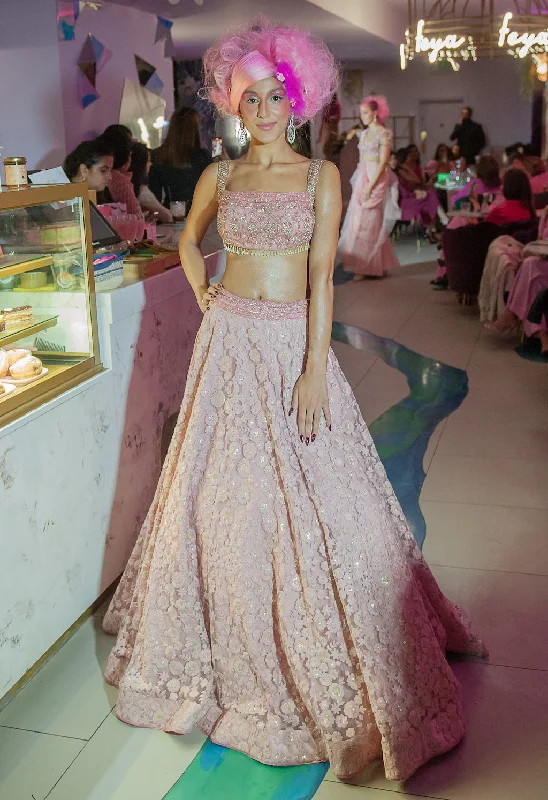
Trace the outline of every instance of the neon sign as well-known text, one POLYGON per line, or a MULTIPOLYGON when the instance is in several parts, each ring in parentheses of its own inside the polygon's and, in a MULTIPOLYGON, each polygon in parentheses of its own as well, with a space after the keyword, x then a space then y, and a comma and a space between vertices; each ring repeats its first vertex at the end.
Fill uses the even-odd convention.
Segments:
POLYGON ((513 17, 513 13, 509 12, 505 14, 502 25, 499 31, 498 47, 504 47, 515 48, 518 56, 523 58, 532 52, 548 49, 548 30, 542 30, 535 33, 521 33, 511 30, 509 24, 513 17))
POLYGON ((417 32, 415 42, 415 51, 418 53, 424 53, 429 52, 428 60, 433 64, 437 61, 442 51, 453 51, 458 50, 464 46, 466 42, 466 37, 460 37, 454 34, 449 34, 444 38, 434 38, 430 39, 424 36, 424 32, 425 20, 419 20, 417 27, 417 32))

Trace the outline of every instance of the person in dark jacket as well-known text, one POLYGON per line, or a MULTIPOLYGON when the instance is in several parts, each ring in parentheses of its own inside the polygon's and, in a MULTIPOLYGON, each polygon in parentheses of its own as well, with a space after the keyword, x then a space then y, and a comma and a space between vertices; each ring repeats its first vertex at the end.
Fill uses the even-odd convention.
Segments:
POLYGON ((465 158, 467 164, 474 164, 476 158, 485 146, 486 142, 486 138, 482 126, 472 120, 473 110, 469 107, 463 107, 461 115, 461 122, 456 125, 450 137, 452 141, 456 140, 459 146, 461 156, 465 158))

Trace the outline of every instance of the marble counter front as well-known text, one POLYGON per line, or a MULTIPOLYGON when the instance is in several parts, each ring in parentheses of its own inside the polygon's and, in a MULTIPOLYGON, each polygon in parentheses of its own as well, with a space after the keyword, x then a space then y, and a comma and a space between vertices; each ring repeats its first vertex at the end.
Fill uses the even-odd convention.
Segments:
MULTIPOLYGON (((116 290, 97 294, 98 321, 101 357, 106 371, 0 430, 0 699, 121 573, 151 502, 172 426, 181 404, 194 341, 202 316, 182 269, 177 268, 143 281, 128 281, 116 290)), ((208 257, 210 275, 216 274, 218 255, 208 257)))

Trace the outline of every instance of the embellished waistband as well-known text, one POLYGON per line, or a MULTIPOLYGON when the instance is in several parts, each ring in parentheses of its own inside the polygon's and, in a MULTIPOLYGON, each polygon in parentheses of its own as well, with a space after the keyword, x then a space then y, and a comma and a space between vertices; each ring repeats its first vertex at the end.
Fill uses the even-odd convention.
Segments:
POLYGON ((220 291, 216 295, 212 305, 243 317, 265 320, 277 320, 306 318, 308 310, 308 303, 306 299, 297 301, 285 302, 251 299, 232 294, 219 284, 220 291))
POLYGON ((226 251, 232 253, 240 255, 248 255, 262 257, 275 256, 283 256, 292 255, 308 251, 310 248, 310 242, 304 242, 292 248, 287 249, 265 250, 256 250, 233 245, 224 241, 224 246, 226 251))

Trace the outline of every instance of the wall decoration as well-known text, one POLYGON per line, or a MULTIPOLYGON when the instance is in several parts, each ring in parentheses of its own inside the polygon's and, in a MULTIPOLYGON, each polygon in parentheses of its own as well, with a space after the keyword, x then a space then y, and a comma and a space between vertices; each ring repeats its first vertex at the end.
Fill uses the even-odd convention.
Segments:
POLYGON ((58 36, 60 41, 69 41, 74 40, 74 28, 80 12, 80 7, 79 0, 57 0, 57 20, 58 36))
POLYGON ((152 149, 157 148, 161 144, 163 131, 165 123, 166 101, 148 88, 127 79, 124 83, 120 113, 119 122, 130 128, 134 138, 142 142, 152 149))
POLYGON ((172 58, 175 54, 171 30, 174 22, 159 16, 157 18, 157 24, 155 38, 155 43, 161 41, 165 41, 164 56, 172 58))
POLYGON ((156 71, 156 67, 137 55, 134 56, 140 85, 157 95, 160 95, 164 85, 163 81, 159 77, 156 71))
POLYGON ((105 65, 112 56, 112 52, 105 47, 98 39, 89 33, 80 52, 78 60, 78 89, 83 109, 98 99, 99 96, 96 90, 96 82, 97 74, 105 65))

